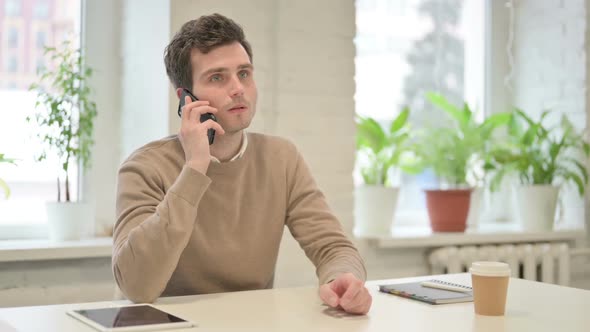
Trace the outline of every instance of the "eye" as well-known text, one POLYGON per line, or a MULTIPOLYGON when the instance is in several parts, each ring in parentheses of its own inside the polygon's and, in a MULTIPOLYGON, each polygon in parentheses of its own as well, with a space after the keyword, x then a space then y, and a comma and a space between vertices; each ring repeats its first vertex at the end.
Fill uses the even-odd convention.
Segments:
POLYGON ((211 76, 209 80, 212 82, 218 82, 222 81, 222 76, 219 74, 215 74, 211 76))
POLYGON ((250 74, 248 71, 244 70, 244 71, 239 72, 239 77, 243 79, 247 78, 251 75, 250 74))

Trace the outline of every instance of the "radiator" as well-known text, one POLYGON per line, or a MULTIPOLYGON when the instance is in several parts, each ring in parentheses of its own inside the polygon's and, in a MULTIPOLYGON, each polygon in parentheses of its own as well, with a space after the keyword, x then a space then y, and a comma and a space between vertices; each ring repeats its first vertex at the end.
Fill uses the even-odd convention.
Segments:
POLYGON ((538 243, 534 244, 465 246, 453 246, 438 248, 429 253, 429 261, 432 274, 456 273, 467 272, 472 262, 485 260, 506 262, 510 265, 512 276, 525 279, 568 286, 570 281, 570 258, 569 247, 567 243, 538 243))

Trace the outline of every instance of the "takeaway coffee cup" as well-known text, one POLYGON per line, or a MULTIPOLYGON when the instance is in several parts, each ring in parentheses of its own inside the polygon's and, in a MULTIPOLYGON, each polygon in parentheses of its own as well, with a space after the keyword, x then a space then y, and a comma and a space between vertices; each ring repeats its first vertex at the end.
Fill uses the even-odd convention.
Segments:
POLYGON ((495 316, 500 316, 504 315, 510 274, 510 269, 508 264, 499 262, 474 262, 471 266, 470 271, 472 278, 472 284, 473 288, 475 313, 480 315, 495 316))

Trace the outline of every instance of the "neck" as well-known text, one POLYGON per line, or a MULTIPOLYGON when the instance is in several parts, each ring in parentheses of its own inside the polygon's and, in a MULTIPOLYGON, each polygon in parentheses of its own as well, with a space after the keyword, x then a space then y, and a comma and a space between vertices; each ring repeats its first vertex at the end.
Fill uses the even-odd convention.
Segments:
POLYGON ((215 157, 222 162, 227 161, 237 154, 241 146, 243 137, 243 130, 233 133, 227 133, 227 132, 223 135, 216 135, 215 137, 214 144, 210 146, 210 151, 211 155, 215 157))

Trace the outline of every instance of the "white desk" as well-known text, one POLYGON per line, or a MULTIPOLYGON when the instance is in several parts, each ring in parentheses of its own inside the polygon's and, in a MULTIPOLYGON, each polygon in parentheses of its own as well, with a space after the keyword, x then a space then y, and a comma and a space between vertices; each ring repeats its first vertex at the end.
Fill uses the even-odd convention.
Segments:
MULTIPOLYGON (((493 332, 516 331, 564 331, 571 332, 590 330, 590 291, 539 283, 518 279, 511 279, 509 289, 506 317, 475 316, 472 303, 451 304, 435 306, 379 292, 377 285, 384 281, 373 281, 368 283, 374 299, 372 308, 367 316, 351 316, 323 306, 317 295, 317 289, 313 287, 227 293, 158 299, 155 305, 171 313, 198 323, 198 328, 173 331, 193 331, 197 332, 214 331, 433 331, 488 331, 493 332)), ((10 332, 10 325, 17 331, 72 332, 90 332, 94 330, 66 315, 66 310, 77 308, 91 308, 126 303, 122 301, 0 309, 0 331, 10 332)), ((470 284, 470 277, 466 274, 441 276, 441 279, 470 284)), ((385 281, 392 283, 429 278, 429 277, 396 279, 385 281)))

